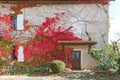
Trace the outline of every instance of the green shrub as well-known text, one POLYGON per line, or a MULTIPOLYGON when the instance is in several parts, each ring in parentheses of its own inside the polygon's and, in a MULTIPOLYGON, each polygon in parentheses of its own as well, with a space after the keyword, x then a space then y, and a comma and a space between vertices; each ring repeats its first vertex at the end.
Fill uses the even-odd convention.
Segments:
POLYGON ((90 52, 92 57, 99 61, 100 59, 101 61, 101 59, 104 55, 103 50, 97 49, 95 48, 90 51, 92 52, 90 52))
POLYGON ((42 75, 47 74, 48 74, 50 69, 48 65, 39 65, 35 67, 31 67, 30 70, 29 74, 30 73, 38 73, 42 75))
POLYGON ((99 62, 97 66, 95 66, 99 69, 104 70, 108 70, 112 69, 117 70, 118 68, 118 63, 117 62, 118 58, 117 53, 115 53, 112 46, 111 45, 107 45, 105 49, 104 50, 96 49, 92 49, 91 52, 91 56, 97 60, 99 62))
POLYGON ((59 60, 55 60, 50 63, 50 67, 53 72, 53 73, 57 73, 62 72, 65 68, 65 63, 63 61, 59 60))
POLYGON ((7 61, 3 60, 0 59, 0 67, 1 67, 8 64, 7 61))

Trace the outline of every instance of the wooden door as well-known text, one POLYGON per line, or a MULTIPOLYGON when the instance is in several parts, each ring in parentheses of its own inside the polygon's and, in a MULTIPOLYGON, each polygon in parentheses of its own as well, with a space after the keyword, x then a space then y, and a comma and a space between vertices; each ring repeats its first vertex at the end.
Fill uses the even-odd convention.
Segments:
POLYGON ((81 51, 73 51, 72 54, 72 68, 73 70, 77 70, 81 69, 81 61, 80 63, 81 57, 81 51))

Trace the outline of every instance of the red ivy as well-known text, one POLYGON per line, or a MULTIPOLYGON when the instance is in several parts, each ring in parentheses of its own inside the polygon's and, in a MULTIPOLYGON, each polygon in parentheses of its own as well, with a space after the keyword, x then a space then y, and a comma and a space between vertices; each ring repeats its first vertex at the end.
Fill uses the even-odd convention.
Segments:
MULTIPOLYGON (((72 49, 70 48, 65 48, 65 50, 63 51, 60 44, 59 45, 58 41, 67 40, 67 41, 74 40, 82 40, 82 39, 74 35, 72 31, 71 33, 72 26, 71 26, 66 29, 61 26, 58 26, 59 23, 61 19, 59 18, 66 13, 63 12, 61 13, 57 13, 56 12, 55 17, 51 18, 47 17, 45 21, 45 22, 42 23, 36 30, 36 37, 34 39, 28 40, 25 46, 24 47, 24 57, 25 61, 30 61, 30 65, 33 66, 35 66, 44 62, 49 62, 56 59, 59 59, 65 62, 67 67, 70 67, 71 69, 71 57, 72 49), (66 60, 67 58, 67 62, 66 60)), ((10 17, 5 14, 3 17, 0 17, 0 22, 3 21, 8 25, 9 25, 9 27, 0 31, 0 33, 1 37, 5 39, 6 40, 10 39, 11 38, 12 38, 10 33, 8 32, 12 31, 11 26, 12 22, 11 17, 10 17)), ((15 49, 15 54, 17 58, 18 55, 18 47, 20 46, 16 46, 15 49)), ((29 26, 25 25, 27 30, 28 28, 29 30, 30 24, 29 26)), ((2 52, 4 51, 0 50, 0 55, 4 53, 2 52)), ((26 23, 27 25, 27 22, 26 23)))
POLYGON ((5 13, 2 17, 0 14, 1 18, 0 16, 0 43, 1 41, 0 48, 0 57, 3 56, 4 56, 12 52, 13 48, 13 46, 11 45, 12 43, 11 39, 12 41, 12 36, 10 32, 12 31, 12 27, 11 29, 12 23, 12 18, 6 14, 5 13))
POLYGON ((12 36, 10 32, 12 31, 12 27, 11 29, 12 25, 12 17, 7 15, 8 14, 4 14, 3 17, 0 17, 0 35, 3 39, 7 40, 12 38, 12 36))
MULTIPOLYGON (((60 49, 62 49, 59 43, 58 42, 58 41, 65 40, 81 40, 83 39, 79 38, 72 33, 71 31, 72 27, 70 26, 69 28, 65 29, 61 26, 58 26, 58 24, 60 21, 60 16, 65 14, 63 13, 58 13, 60 14, 56 14, 56 16, 52 18, 47 17, 45 22, 42 23, 36 30, 36 37, 31 42, 27 42, 30 44, 25 45, 24 48, 24 56, 25 60, 32 60, 31 62, 31 66, 37 66, 35 65, 40 64, 44 62, 49 62, 55 59, 59 59, 64 61, 66 64, 66 52, 67 54, 67 67, 71 67, 71 55, 72 49, 68 48, 67 49, 66 47, 64 52, 60 49)), ((17 48, 16 48, 16 51, 19 49, 17 48)), ((18 54, 17 52, 15 53, 17 55, 18 54)))

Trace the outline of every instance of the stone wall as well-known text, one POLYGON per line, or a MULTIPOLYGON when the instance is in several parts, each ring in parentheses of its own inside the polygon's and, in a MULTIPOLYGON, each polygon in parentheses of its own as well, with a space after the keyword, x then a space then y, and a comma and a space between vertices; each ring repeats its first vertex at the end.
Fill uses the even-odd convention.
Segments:
MULTIPOLYGON (((64 5, 60 4, 54 5, 56 4, 42 5, 40 4, 35 7, 24 8, 21 10, 24 15, 24 18, 29 21, 29 23, 33 24, 38 25, 44 21, 46 17, 53 17, 55 13, 64 12, 65 12, 65 14, 62 18, 61 23, 62 26, 66 28, 70 26, 74 26, 72 30, 76 35, 83 38, 83 40, 88 40, 89 38, 90 37, 93 40, 98 42, 98 44, 94 47, 103 48, 104 48, 105 44, 108 40, 108 31, 109 27, 108 12, 108 7, 107 5, 95 4, 62 4, 64 5), (88 38, 88 35, 86 33, 90 34, 88 38)), ((9 14, 10 13, 14 13, 14 12, 10 10, 10 7, 15 5, 4 4, 1 4, 0 7, 0 11, 1 13, 5 13, 9 14), (4 5, 5 7, 1 6, 4 5)), ((29 36, 28 34, 27 36, 29 36)))

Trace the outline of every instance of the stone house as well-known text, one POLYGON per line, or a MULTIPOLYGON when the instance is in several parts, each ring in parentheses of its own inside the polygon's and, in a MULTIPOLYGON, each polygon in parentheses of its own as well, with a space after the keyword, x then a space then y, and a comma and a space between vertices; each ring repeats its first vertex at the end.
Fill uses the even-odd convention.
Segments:
MULTIPOLYGON (((65 47, 70 47, 74 48, 74 50, 72 54, 73 62, 74 69, 93 69, 96 63, 96 61, 90 56, 89 51, 89 50, 94 43, 96 45, 92 46, 98 48, 102 49, 106 46, 104 45, 108 42, 108 38, 109 20, 108 11, 109 5, 108 5, 110 0, 45 0, 47 1, 41 0, 0 0, 0 9, 1 15, 5 13, 8 14, 16 16, 20 14, 22 14, 24 19, 29 21, 29 23, 36 25, 38 25, 44 21, 46 17, 50 17, 54 16, 54 13, 65 12, 65 16, 63 16, 61 24, 66 28, 69 26, 74 26, 72 30, 74 34, 83 39, 83 41, 81 42, 73 42, 65 41, 61 42, 59 43, 65 47), (97 41, 97 45, 96 43, 97 41)), ((19 33, 19 30, 14 30, 13 35, 16 33, 17 33, 16 39, 20 39, 24 41, 27 40, 27 39, 35 36, 35 34, 31 34, 27 31, 26 31, 22 34, 19 33)), ((33 28, 30 29, 34 32, 33 28)))

